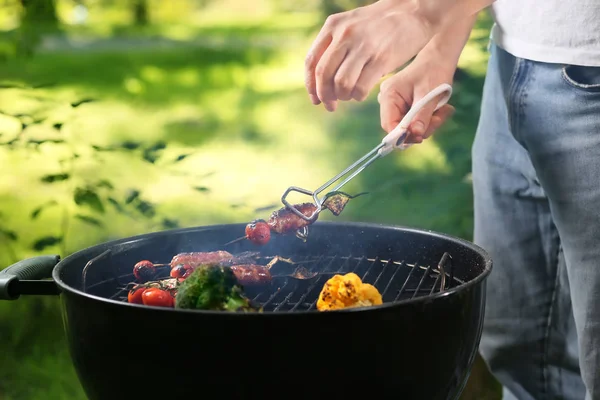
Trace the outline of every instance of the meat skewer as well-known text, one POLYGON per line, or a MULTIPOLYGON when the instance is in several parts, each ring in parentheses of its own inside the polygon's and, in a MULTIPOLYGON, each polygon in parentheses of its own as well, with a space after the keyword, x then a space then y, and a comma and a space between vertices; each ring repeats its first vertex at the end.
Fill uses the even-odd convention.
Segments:
MULTIPOLYGON (((287 206, 273 212, 268 220, 260 219, 256 219, 248 224, 245 229, 245 235, 225 244, 228 245, 246 239, 257 245, 265 245, 270 241, 271 233, 280 234, 284 234, 295 232, 297 237, 305 241, 308 236, 308 226, 317 221, 320 213, 315 213, 317 206, 313 203, 300 203, 292 206, 308 219, 304 219, 295 213, 287 206)), ((367 193, 362 193, 352 196, 342 192, 331 192, 326 195, 321 209, 329 209, 335 216, 339 216, 345 207, 348 201, 367 193)))
POLYGON ((258 252, 245 252, 236 256, 226 251, 219 250, 208 252, 192 252, 180 253, 174 256, 169 264, 155 264, 148 260, 142 260, 135 264, 133 271, 135 278, 139 281, 144 282, 153 279, 160 270, 158 267, 170 267, 172 277, 181 278, 188 275, 197 265, 218 263, 224 265, 231 265, 251 262, 254 256, 258 255, 258 252))
POLYGON ((308 271, 304 266, 298 266, 292 274, 276 276, 273 276, 270 271, 271 269, 277 262, 282 261, 287 263, 294 264, 292 260, 277 256, 266 265, 247 264, 237 265, 233 265, 230 267, 233 271, 239 283, 243 285, 257 285, 269 283, 271 282, 273 278, 284 277, 289 277, 302 280, 307 279, 311 279, 319 274, 318 273, 308 271))
MULTIPOLYGON (((296 264, 290 259, 284 258, 276 255, 267 265, 263 265, 250 263, 238 264, 229 259, 223 263, 217 262, 212 264, 217 264, 231 268, 239 282, 245 285, 256 285, 265 284, 271 282, 273 278, 286 277, 291 277, 297 279, 310 279, 316 276, 317 273, 310 272, 304 267, 300 266, 291 274, 273 276, 270 271, 273 266, 278 262, 282 261, 291 264, 296 264)), ((178 264, 172 269, 170 273, 171 278, 160 280, 165 284, 170 282, 183 281, 192 273, 194 269, 204 263, 195 263, 195 265, 185 264, 178 264)), ((211 264, 209 261, 203 264, 211 264)), ((197 261, 196 258, 191 261, 197 261)))
MULTIPOLYGON (((282 208, 274 212, 273 212, 267 223, 271 231, 280 234, 297 231, 310 225, 318 220, 319 214, 315 215, 310 221, 306 221, 295 214, 288 208, 282 208)), ((308 216, 312 214, 316 210, 316 206, 312 203, 304 203, 295 206, 303 215, 308 216)))
MULTIPOLYGON (((262 265, 250 263, 229 265, 228 267, 233 271, 239 283, 245 285, 258 285, 270 283, 274 277, 271 273, 271 268, 278 262, 282 261, 291 264, 295 264, 292 260, 278 256, 276 256, 266 265, 262 265)), ((298 279, 309 279, 317 275, 315 273, 311 273, 303 267, 298 267, 292 274, 280 276, 292 277, 298 279)), ((185 280, 191 271, 179 279, 179 281, 185 280)))
POLYGON ((184 264, 192 266, 196 266, 201 264, 214 263, 218 263, 222 261, 235 258, 232 254, 226 251, 218 250, 220 251, 204 252, 192 252, 182 253, 175 255, 172 259, 170 263, 171 268, 173 268, 180 264, 184 264))
POLYGON ((271 282, 275 278, 287 277, 302 280, 312 279, 320 273, 308 271, 305 267, 299 266, 293 273, 285 275, 271 275, 269 268, 267 266, 257 265, 239 265, 230 267, 233 271, 239 283, 247 286, 267 284, 271 282))
POLYGON ((237 279, 240 284, 245 285, 253 285, 266 284, 271 282, 272 278, 271 272, 269 267, 262 265, 247 264, 245 265, 235 265, 230 267, 237 279))
POLYGON ((277 256, 276 256, 266 265, 247 264, 233 265, 230 267, 233 271, 239 283, 247 285, 260 284, 270 283, 273 277, 270 272, 271 268, 278 262, 281 261, 291 264, 295 264, 292 260, 277 256))
POLYGON ((231 268, 235 275, 240 279, 252 284, 268 283, 272 278, 270 272, 271 267, 278 262, 281 261, 291 264, 295 264, 292 260, 278 256, 273 257, 271 261, 266 265, 255 264, 248 260, 248 254, 256 254, 247 251, 240 256, 226 259, 222 261, 212 262, 201 262, 193 264, 180 264, 171 270, 170 277, 177 278, 181 281, 185 280, 198 266, 208 264, 216 264, 231 268))

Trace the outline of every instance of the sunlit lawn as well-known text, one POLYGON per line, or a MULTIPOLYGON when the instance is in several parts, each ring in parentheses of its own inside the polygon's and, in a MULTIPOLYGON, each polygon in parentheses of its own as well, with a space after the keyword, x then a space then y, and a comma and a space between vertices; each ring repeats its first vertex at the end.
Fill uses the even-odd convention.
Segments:
MULTIPOLYGON (((0 236, 0 265, 40 253, 31 246, 41 236, 63 236, 63 241, 40 252, 66 254, 97 242, 169 227, 248 221, 278 208, 281 194, 290 184, 314 189, 377 144, 382 137, 375 91, 367 102, 343 104, 333 115, 309 103, 303 84, 303 58, 310 41, 306 34, 315 18, 288 18, 297 23, 265 25, 223 24, 204 28, 204 32, 251 42, 258 35, 268 38, 276 27, 275 44, 258 46, 214 45, 202 47, 198 40, 175 47, 126 46, 127 41, 114 41, 116 48, 46 50, 28 61, 12 60, 0 65, 1 79, 33 85, 51 83, 55 86, 33 90, 7 89, 0 90, 0 111, 10 114, 34 112, 48 118, 41 124, 33 124, 19 135, 20 122, 11 117, 0 117, 0 143, 15 139, 65 139, 67 144, 46 142, 36 148, 10 149, 0 147, 0 224, 20 237, 16 243, 0 236), (104 180, 112 185, 97 190, 122 205, 131 190, 139 190, 141 198, 155 206, 158 214, 152 218, 122 215, 112 204, 104 203, 104 215, 73 203, 73 189, 104 180), (167 143, 154 164, 143 159, 143 149, 160 142, 167 143), (41 183, 40 176, 67 173, 72 177, 66 182, 41 183), (31 211, 49 201, 57 202, 32 220, 31 211), (84 97, 98 100, 73 108, 68 104, 84 97), (99 219, 103 226, 95 226, 74 215, 99 219), (123 150, 123 143, 140 142, 136 150, 123 150), (90 145, 121 150, 92 151, 90 145), (60 162, 75 153, 80 157, 72 161, 60 162), (59 131, 51 126, 62 122, 59 131)), ((348 192, 367 191, 371 194, 355 200, 338 219, 403 225, 436 230, 468 238, 471 234, 470 147, 478 116, 481 86, 487 57, 485 21, 465 52, 452 101, 458 111, 436 138, 380 160, 345 187, 348 192)), ((0 306, 0 353, 0 399, 77 399, 83 396, 67 356, 60 317, 54 300, 25 299, 0 306)), ((188 40, 184 29, 172 29, 171 37, 188 40)))

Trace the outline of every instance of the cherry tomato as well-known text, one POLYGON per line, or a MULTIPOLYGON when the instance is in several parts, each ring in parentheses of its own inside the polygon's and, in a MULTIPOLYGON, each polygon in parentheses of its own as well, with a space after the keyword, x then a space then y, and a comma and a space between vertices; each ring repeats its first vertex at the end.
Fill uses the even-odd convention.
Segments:
POLYGON ((142 294, 142 298, 143 304, 148 306, 167 307, 174 307, 174 300, 172 295, 168 291, 157 288, 150 288, 145 290, 142 294))
POLYGON ((182 278, 190 273, 191 273, 192 268, 190 265, 184 264, 178 264, 171 270, 170 275, 171 277, 176 278, 182 278))
POLYGON ((252 242, 258 245, 264 245, 268 243, 270 239, 270 228, 268 224, 263 220, 257 220, 250 223, 246 226, 245 231, 247 238, 252 242))
POLYGON ((135 264, 133 269, 133 273, 136 279, 141 282, 145 282, 152 279, 155 275, 156 269, 153 263, 147 260, 143 260, 135 264))
POLYGON ((138 287, 140 288, 135 288, 129 291, 128 296, 128 302, 130 303, 139 304, 143 304, 142 297, 143 292, 148 288, 145 287, 138 287))

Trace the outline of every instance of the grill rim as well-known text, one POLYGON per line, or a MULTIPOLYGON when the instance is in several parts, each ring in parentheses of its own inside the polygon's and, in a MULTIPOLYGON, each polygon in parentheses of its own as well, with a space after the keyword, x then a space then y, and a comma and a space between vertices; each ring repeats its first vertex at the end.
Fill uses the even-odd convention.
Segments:
POLYGON ((477 276, 462 285, 454 286, 442 292, 437 292, 428 296, 406 299, 374 306, 351 308, 322 312, 317 310, 287 311, 272 311, 260 313, 236 313, 207 310, 174 309, 128 303, 91 294, 75 288, 66 283, 60 277, 62 270, 74 262, 74 260, 88 253, 98 252, 99 254, 115 246, 148 240, 161 236, 227 228, 227 229, 238 228, 243 229, 247 223, 212 224, 193 227, 162 230, 113 240, 97 244, 78 251, 62 259, 57 263, 52 272, 52 278, 61 291, 92 300, 110 304, 121 307, 130 307, 157 312, 172 312, 195 315, 209 315, 213 317, 221 316, 228 318, 251 318, 294 317, 331 314, 336 315, 370 312, 396 307, 406 306, 411 304, 436 301, 446 297, 454 296, 477 286, 488 277, 492 270, 493 264, 490 255, 481 247, 464 239, 444 233, 399 225, 392 225, 375 223, 340 221, 317 221, 312 225, 319 226, 326 226, 373 229, 384 231, 397 231, 421 235, 425 234, 440 240, 450 241, 460 246, 467 248, 483 257, 484 270, 477 276))

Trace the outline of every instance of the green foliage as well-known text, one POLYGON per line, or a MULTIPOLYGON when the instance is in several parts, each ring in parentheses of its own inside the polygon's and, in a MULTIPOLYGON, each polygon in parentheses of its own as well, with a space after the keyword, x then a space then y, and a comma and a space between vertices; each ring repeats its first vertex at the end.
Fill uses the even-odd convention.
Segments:
POLYGON ((61 320, 60 302, 55 298, 24 297, 16 301, 0 302, 0 350, 2 355, 0 365, 0 400, 32 400, 36 399, 55 400, 86 400, 84 394, 72 365, 61 320))
MULTIPOLYGON (((38 237, 30 235, 30 249, 36 252, 51 250, 58 246, 65 257, 72 250, 66 243, 72 220, 77 220, 92 228, 104 228, 103 220, 112 212, 129 218, 146 220, 148 228, 176 228, 180 222, 157 211, 155 204, 144 197, 141 190, 135 187, 117 188, 113 181, 114 175, 103 172, 102 166, 106 161, 102 155, 119 153, 128 160, 134 155, 145 161, 147 170, 161 168, 155 164, 163 159, 163 152, 168 146, 163 140, 149 143, 126 141, 105 146, 91 144, 75 145, 64 130, 69 127, 70 119, 64 116, 65 106, 73 110, 75 115, 77 109, 96 100, 88 98, 66 102, 56 102, 36 92, 42 89, 4 82, 1 87, 12 89, 14 98, 21 96, 37 98, 38 111, 25 110, 0 111, 0 116, 16 121, 17 129, 0 137, 0 148, 16 159, 27 159, 31 152, 45 151, 45 161, 50 165, 59 165, 59 171, 43 174, 36 179, 42 185, 55 186, 49 191, 50 196, 42 200, 28 212, 30 218, 41 226, 47 223, 40 218, 49 210, 58 208, 62 210, 62 224, 51 234, 45 234, 38 237), (91 175, 87 173, 90 169, 95 172, 91 175)), ((2 242, 12 254, 16 254, 12 246, 21 239, 17 232, 5 221, 0 230, 2 242)), ((165 161, 171 164, 181 162, 194 152, 189 152, 165 161)), ((197 191, 208 192, 208 187, 196 186, 197 179, 189 184, 197 191)), ((39 231, 34 226, 33 232, 39 231)))

